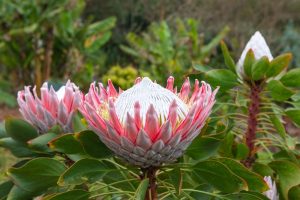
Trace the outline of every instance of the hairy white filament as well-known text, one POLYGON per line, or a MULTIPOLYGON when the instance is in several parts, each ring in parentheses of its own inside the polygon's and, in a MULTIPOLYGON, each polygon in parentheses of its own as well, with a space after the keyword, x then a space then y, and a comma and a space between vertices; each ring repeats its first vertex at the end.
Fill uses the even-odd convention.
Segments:
POLYGON ((174 99, 177 104, 177 110, 178 118, 181 119, 185 118, 185 117, 188 112, 188 107, 178 96, 167 89, 162 87, 158 84, 152 82, 149 78, 145 77, 140 83, 138 83, 131 88, 125 91, 117 98, 115 102, 116 112, 121 122, 125 124, 127 113, 134 117, 134 103, 139 102, 141 109, 141 115, 143 122, 145 122, 147 110, 152 103, 162 123, 166 121, 169 112, 169 108, 174 99))

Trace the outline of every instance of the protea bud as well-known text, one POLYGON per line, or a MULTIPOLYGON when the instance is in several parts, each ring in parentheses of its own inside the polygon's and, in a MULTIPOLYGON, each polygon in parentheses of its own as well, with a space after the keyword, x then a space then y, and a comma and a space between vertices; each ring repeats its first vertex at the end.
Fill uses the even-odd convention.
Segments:
POLYGON ((40 133, 44 133, 56 125, 60 125, 62 129, 65 133, 72 131, 72 118, 76 110, 80 104, 81 99, 81 95, 79 90, 77 86, 72 82, 68 81, 65 86, 63 86, 56 92, 51 85, 50 89, 47 82, 44 83, 40 89, 41 98, 39 98, 36 92, 36 86, 30 91, 30 86, 25 86, 23 90, 18 92, 18 97, 17 99, 20 109, 19 109, 25 120, 26 120, 37 128, 39 129, 40 133))
POLYGON ((265 56, 269 59, 269 61, 273 60, 273 57, 269 48, 264 38, 259 31, 256 31, 255 33, 250 39, 246 45, 237 64, 237 71, 240 76, 243 77, 245 76, 244 69, 244 62, 247 54, 250 49, 252 50, 255 58, 257 60, 265 56))
POLYGON ((90 128, 98 134, 100 138, 115 154, 131 164, 144 168, 152 166, 159 166, 165 163, 172 162, 182 155, 185 150, 199 133, 211 111, 212 107, 215 102, 215 95, 217 90, 213 91, 209 85, 203 82, 200 88, 198 80, 195 81, 194 91, 190 94, 190 83, 188 78, 184 83, 179 93, 173 88, 174 78, 169 77, 166 89, 146 77, 142 79, 138 78, 134 86, 127 90, 122 92, 117 92, 110 80, 106 90, 100 83, 98 88, 95 83, 91 84, 89 91, 85 96, 80 110, 86 119, 90 128))

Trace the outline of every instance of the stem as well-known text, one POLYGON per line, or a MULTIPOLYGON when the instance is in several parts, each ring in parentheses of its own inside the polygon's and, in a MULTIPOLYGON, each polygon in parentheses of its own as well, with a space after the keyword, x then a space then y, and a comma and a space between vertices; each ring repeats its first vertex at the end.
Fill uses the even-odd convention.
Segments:
POLYGON ((143 179, 148 178, 149 180, 149 185, 146 194, 145 200, 156 200, 158 199, 157 194, 157 190, 156 192, 157 187, 156 180, 156 173, 158 169, 159 168, 153 167, 150 167, 146 168, 142 168, 142 170, 143 174, 141 178, 143 179))
POLYGON ((260 97, 260 93, 262 92, 262 88, 259 84, 255 83, 251 85, 250 92, 250 103, 248 109, 248 126, 246 134, 246 145, 248 146, 249 152, 248 157, 243 161, 241 162, 247 167, 251 167, 252 165, 255 161, 255 144, 256 134, 258 122, 258 116, 260 109, 261 100, 260 97))

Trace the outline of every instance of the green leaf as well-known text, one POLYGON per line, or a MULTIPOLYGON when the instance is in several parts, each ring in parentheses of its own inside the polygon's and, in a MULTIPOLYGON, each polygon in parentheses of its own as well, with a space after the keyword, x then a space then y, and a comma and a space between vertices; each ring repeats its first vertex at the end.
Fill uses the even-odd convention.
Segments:
POLYGON ((268 198, 262 194, 255 192, 243 191, 239 193, 230 194, 226 195, 224 195, 224 197, 229 199, 232 200, 269 200, 269 198, 268 198))
POLYGON ((86 153, 93 157, 98 158, 103 158, 112 156, 112 152, 107 148, 105 144, 102 143, 97 134, 91 131, 83 131, 79 133, 77 133, 75 134, 75 138, 80 142, 84 149, 86 153))
POLYGON ((21 188, 15 185, 14 185, 10 191, 8 195, 6 200, 32 200, 35 195, 28 191, 24 190, 21 188))
POLYGON ((107 173, 111 171, 114 171, 115 169, 112 165, 112 164, 107 161, 103 160, 102 161, 93 159, 83 159, 78 161, 74 164, 67 170, 61 175, 58 181, 58 184, 62 186, 71 185, 78 185, 83 183, 87 181, 93 182, 101 178, 107 173))
POLYGON ((286 110, 285 109, 285 114, 296 124, 299 126, 300 126, 300 109, 290 108, 286 110))
POLYGON ((88 26, 87 35, 88 36, 95 35, 93 34, 103 33, 110 30, 111 29, 115 26, 116 22, 116 18, 114 17, 110 17, 108 18, 98 22, 96 22, 88 26))
POLYGON ((199 160, 204 160, 216 154, 220 144, 220 140, 215 138, 209 137, 197 137, 197 138, 193 140, 192 144, 190 145, 186 151, 186 155, 187 155, 196 160, 201 161, 199 160))
POLYGON ((252 49, 250 49, 247 53, 243 64, 244 70, 245 75, 249 77, 253 76, 252 75, 252 68, 256 60, 255 57, 254 53, 252 49))
POLYGON ((260 80, 264 78, 266 73, 269 69, 269 61, 268 57, 264 56, 258 60, 253 64, 251 73, 252 75, 252 79, 255 81, 260 80))
POLYGON ((270 166, 257 162, 256 161, 252 167, 252 170, 257 173, 264 177, 265 176, 273 176, 271 175, 275 172, 269 167, 270 166))
POLYGON ((43 198, 43 200, 88 200, 89 198, 90 193, 88 191, 76 189, 74 190, 73 190, 57 194, 53 195, 51 195, 48 197, 43 198))
POLYGON ((285 127, 284 127, 282 122, 281 121, 278 116, 274 115, 272 115, 271 114, 270 119, 272 122, 275 128, 278 132, 282 139, 283 137, 283 139, 286 138, 287 133, 286 132, 285 127))
POLYGON ((209 72, 207 71, 212 70, 212 68, 208 66, 204 66, 199 64, 194 64, 193 67, 194 69, 200 72, 209 72))
POLYGON ((242 160, 246 158, 248 156, 249 152, 249 148, 243 143, 239 143, 237 144, 236 153, 236 159, 242 160))
POLYGON ((297 200, 300 196, 300 185, 298 185, 293 187, 289 190, 288 195, 288 199, 293 200, 297 200))
POLYGON ((49 142, 49 146, 52 150, 67 154, 84 154, 84 151, 82 146, 79 141, 76 140, 74 136, 76 136, 75 135, 71 133, 69 134, 65 134, 61 136, 56 138, 53 140, 49 142))
POLYGON ((3 138, 1 139, 0 140, 0 146, 5 148, 11 151, 12 154, 17 157, 30 157, 36 155, 36 154, 27 147, 26 144, 22 143, 16 141, 11 138, 3 138))
POLYGON ((220 86, 221 91, 222 90, 225 90, 230 89, 235 86, 238 85, 237 78, 237 76, 232 72, 228 70, 224 69, 214 69, 216 70, 211 70, 207 72, 205 77, 208 82, 214 87, 220 86))
POLYGON ((176 168, 168 172, 168 177, 169 175, 170 180, 176 191, 177 195, 180 195, 182 187, 182 180, 183 182, 182 177, 183 175, 180 169, 181 168, 176 168))
POLYGON ((281 55, 273 59, 270 63, 270 67, 266 74, 267 77, 274 77, 278 75, 286 68, 287 68, 292 58, 292 54, 290 53, 286 53, 281 55))
POLYGON ((50 152, 50 150, 47 145, 48 143, 49 142, 58 136, 56 133, 48 133, 41 135, 27 142, 29 147, 30 148, 37 151, 48 152, 50 152))
POLYGON ((38 133, 36 129, 24 120, 12 118, 7 118, 5 121, 5 126, 7 134, 15 140, 19 142, 25 143, 29 140, 34 138, 38 136, 38 133))
POLYGON ((12 181, 4 181, 6 182, 2 182, 0 185, 0 200, 2 200, 6 199, 6 197, 9 193, 13 186, 14 185, 12 181))
POLYGON ((143 179, 137 189, 134 195, 134 198, 132 199, 140 200, 144 200, 146 196, 147 189, 149 184, 149 179, 147 178, 145 179, 143 179))
POLYGON ((225 64, 232 72, 236 73, 236 66, 234 61, 230 55, 230 54, 226 45, 224 41, 221 41, 220 46, 221 44, 221 48, 223 55, 225 64))
POLYGON ((247 185, 245 181, 237 176, 225 165, 218 161, 214 160, 206 160, 208 161, 203 161, 199 162, 193 167, 195 174, 202 178, 203 179, 208 183, 213 186, 217 189, 223 192, 227 192, 230 193, 239 191, 247 188, 247 185))
POLYGON ((290 98, 294 93, 293 91, 283 85, 280 81, 276 80, 272 80, 267 84, 267 88, 270 92, 273 99, 277 101, 284 101, 290 98))
POLYGON ((265 182, 262 176, 259 175, 251 171, 245 167, 239 162, 236 161, 232 159, 226 158, 219 158, 217 160, 224 164, 236 175, 246 181, 248 186, 249 190, 259 192, 263 192, 267 190, 268 189, 268 185, 265 182))
POLYGON ((289 190, 293 187, 299 185, 300 183, 300 169, 299 165, 297 165, 289 161, 285 161, 281 160, 283 161, 274 161, 269 164, 269 165, 276 173, 277 174, 280 181, 279 183, 281 192, 285 199, 287 199, 289 190))
POLYGON ((300 68, 295 68, 297 69, 293 69, 287 72, 280 80, 285 86, 294 87, 300 87, 300 68))
POLYGON ((48 158, 37 158, 28 162, 22 166, 18 168, 10 168, 7 173, 12 179, 16 185, 27 191, 30 191, 37 194, 44 191, 48 188, 52 186, 57 186, 57 181, 60 175, 65 171, 66 167, 60 162, 56 160, 48 158))

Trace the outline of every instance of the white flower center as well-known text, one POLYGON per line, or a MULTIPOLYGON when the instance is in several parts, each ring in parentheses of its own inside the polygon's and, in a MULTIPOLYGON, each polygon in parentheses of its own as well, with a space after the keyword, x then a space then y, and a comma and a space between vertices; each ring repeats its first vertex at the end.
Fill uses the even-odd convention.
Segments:
POLYGON ((145 123, 146 115, 148 108, 152 103, 162 123, 166 121, 169 112, 169 108, 174 99, 177 104, 177 112, 179 119, 183 119, 187 115, 188 111, 188 107, 178 96, 167 89, 162 87, 158 84, 154 83, 147 77, 144 77, 141 82, 135 85, 131 88, 125 91, 117 98, 115 102, 116 112, 121 122, 125 124, 127 112, 132 116, 134 116, 134 103, 139 102, 141 109, 141 116, 144 123, 145 123))

